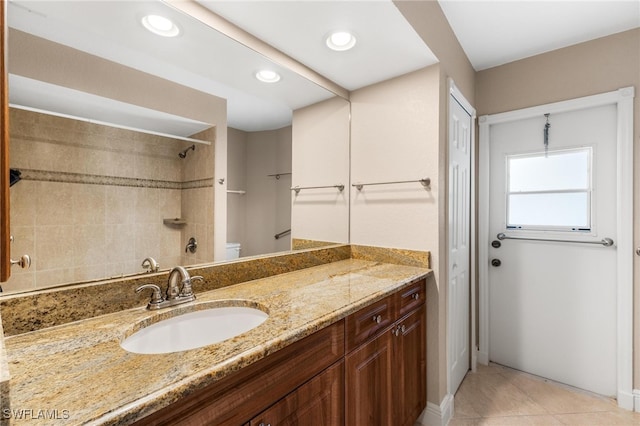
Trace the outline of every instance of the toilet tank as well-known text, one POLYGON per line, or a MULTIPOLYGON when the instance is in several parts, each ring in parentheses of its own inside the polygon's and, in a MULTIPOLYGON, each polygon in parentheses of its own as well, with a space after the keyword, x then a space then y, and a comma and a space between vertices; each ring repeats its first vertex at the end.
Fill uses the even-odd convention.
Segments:
POLYGON ((226 260, 230 260, 239 258, 240 253, 241 249, 241 244, 239 243, 235 243, 231 242, 233 243, 227 243, 226 246, 226 260))

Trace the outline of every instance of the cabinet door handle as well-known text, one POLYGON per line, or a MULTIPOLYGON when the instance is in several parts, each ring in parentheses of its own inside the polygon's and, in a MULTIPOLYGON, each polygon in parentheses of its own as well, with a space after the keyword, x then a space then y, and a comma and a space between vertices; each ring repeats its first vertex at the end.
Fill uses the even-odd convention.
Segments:
POLYGON ((266 424, 263 422, 262 422, 257 426, 271 426, 271 425, 270 423, 266 424))
POLYGON ((382 320, 382 319, 381 315, 374 315, 372 318, 373 322, 378 323, 376 324, 380 324, 382 320))
POLYGON ((418 300, 420 298, 420 294, 419 293, 416 293, 412 294, 411 298, 414 300, 418 300))

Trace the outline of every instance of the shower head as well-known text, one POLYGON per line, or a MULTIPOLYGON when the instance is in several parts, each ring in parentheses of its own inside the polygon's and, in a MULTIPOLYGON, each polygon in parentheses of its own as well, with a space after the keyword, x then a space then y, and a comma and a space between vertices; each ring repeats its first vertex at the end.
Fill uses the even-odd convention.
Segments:
POLYGON ((186 157, 187 153, 190 150, 194 150, 195 152, 195 144, 187 148, 180 152, 179 152, 178 156, 183 159, 186 157))

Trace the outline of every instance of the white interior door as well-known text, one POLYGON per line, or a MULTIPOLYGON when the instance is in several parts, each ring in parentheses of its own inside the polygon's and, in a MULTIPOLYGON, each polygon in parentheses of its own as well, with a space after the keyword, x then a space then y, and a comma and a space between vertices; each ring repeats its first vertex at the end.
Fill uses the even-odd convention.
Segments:
POLYGON ((489 298, 489 360, 604 395, 615 396, 617 391, 616 374, 616 247, 596 244, 603 239, 616 237, 617 200, 616 165, 617 113, 615 104, 553 114, 549 118, 549 146, 546 155, 543 145, 545 116, 492 125, 490 129, 489 236, 494 242, 489 249, 489 298), (493 247, 499 233, 518 239, 499 240, 500 247, 493 247), (540 241, 542 240, 571 240, 579 242, 540 241))
POLYGON ((450 394, 455 393, 470 367, 470 327, 469 322, 470 310, 470 233, 471 175, 471 152, 472 116, 463 106, 451 95, 449 105, 449 219, 448 228, 449 234, 448 289, 449 311, 449 331, 448 335, 449 349, 449 372, 450 394))

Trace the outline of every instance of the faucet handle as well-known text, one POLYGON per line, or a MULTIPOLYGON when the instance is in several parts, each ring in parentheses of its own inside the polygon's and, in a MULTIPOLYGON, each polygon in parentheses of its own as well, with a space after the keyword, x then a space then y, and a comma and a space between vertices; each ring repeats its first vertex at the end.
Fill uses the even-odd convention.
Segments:
POLYGON ((153 291, 151 299, 147 307, 148 309, 152 309, 153 306, 156 306, 163 302, 162 293, 160 287, 154 284, 144 284, 136 289, 135 292, 138 293, 147 288, 152 289, 153 291))
POLYGON ((148 257, 143 260, 143 261, 141 265, 142 267, 147 269, 147 273, 158 272, 160 267, 159 263, 152 257, 148 257))
POLYGON ((195 297, 193 293, 192 286, 192 281, 195 280, 199 282, 203 282, 204 278, 201 276, 193 276, 183 281, 183 287, 180 294, 181 297, 195 297))

